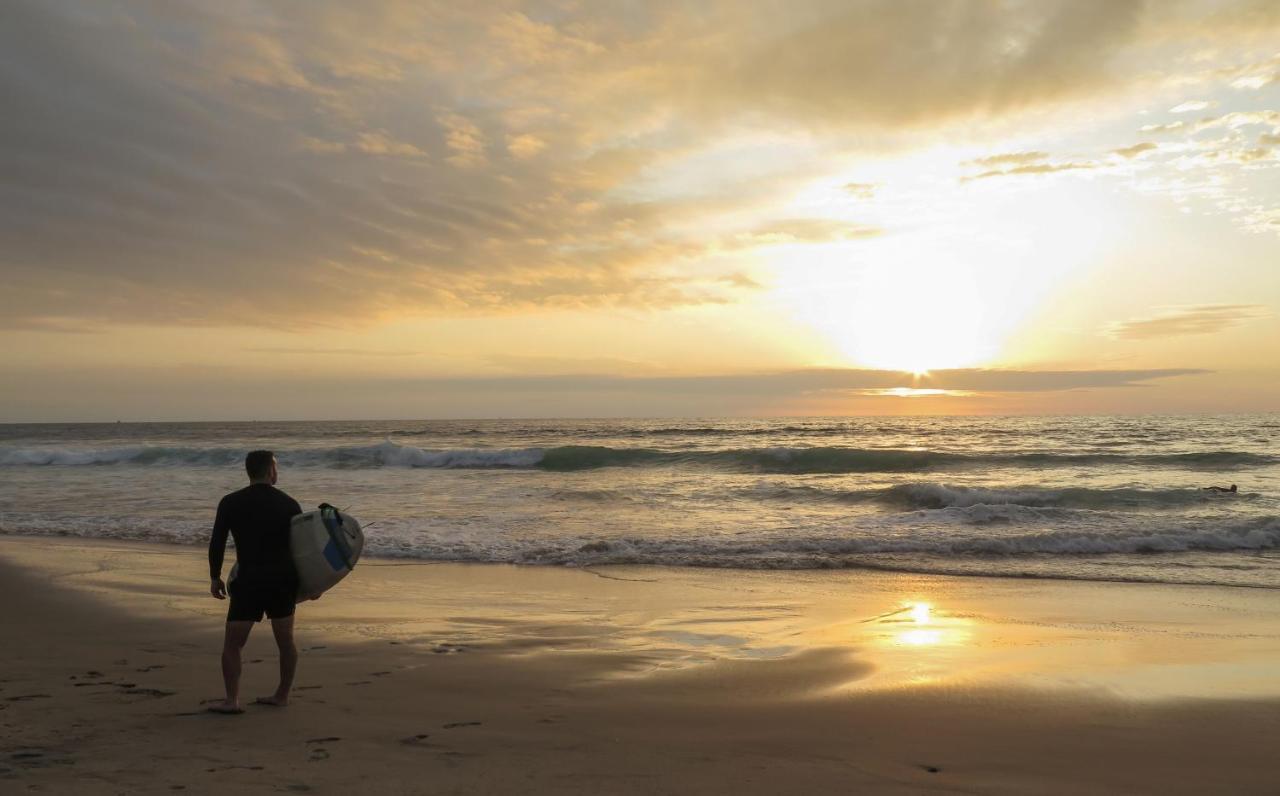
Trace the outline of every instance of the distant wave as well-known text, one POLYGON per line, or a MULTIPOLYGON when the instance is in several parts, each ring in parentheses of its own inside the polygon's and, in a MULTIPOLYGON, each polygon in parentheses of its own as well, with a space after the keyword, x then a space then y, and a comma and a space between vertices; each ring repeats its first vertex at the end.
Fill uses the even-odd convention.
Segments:
MULTIPOLYGON (((1201 490, 1183 489, 1090 488, 1076 487, 1053 488, 1025 487, 996 489, 947 485, 939 483, 914 483, 897 485, 881 492, 878 496, 885 503, 919 509, 936 509, 982 505, 1014 505, 1038 508, 1071 508, 1094 509, 1134 508, 1174 508, 1202 504, 1221 497, 1201 490)), ((1250 498, 1246 493, 1236 498, 1250 498)))
MULTIPOLYGON (((1160 489, 1063 487, 1059 488, 1035 487, 982 488, 930 482, 907 483, 880 489, 851 489, 802 484, 776 484, 764 482, 755 486, 735 489, 732 494, 738 497, 769 502, 856 504, 875 503, 904 510, 962 508, 984 505, 1010 505, 1034 508, 1117 509, 1152 509, 1189 507, 1224 499, 1223 496, 1194 489, 1160 489)), ((1248 492, 1225 497, 1232 500, 1252 500, 1257 496, 1248 492)))
POLYGON ((0 466, 48 466, 52 465, 73 466, 130 464, 137 465, 168 464, 203 465, 224 465, 242 461, 246 451, 233 449, 142 446, 109 448, 20 448, 0 449, 0 466))
MULTIPOLYGON (((427 449, 388 440, 375 445, 304 449, 277 452, 283 465, 343 468, 396 467, 480 469, 495 468, 536 468, 555 471, 575 471, 608 467, 700 465, 742 472, 803 473, 910 472, 969 466, 1039 467, 1069 466, 1156 465, 1215 470, 1271 465, 1280 461, 1276 456, 1233 451, 1149 454, 1084 453, 1080 454, 1034 453, 972 454, 919 450, 835 447, 789 447, 733 448, 686 451, 648 448, 581 445, 548 447, 427 449)), ((192 447, 132 446, 111 448, 0 448, 0 466, 171 465, 230 465, 242 460, 243 449, 192 447)))

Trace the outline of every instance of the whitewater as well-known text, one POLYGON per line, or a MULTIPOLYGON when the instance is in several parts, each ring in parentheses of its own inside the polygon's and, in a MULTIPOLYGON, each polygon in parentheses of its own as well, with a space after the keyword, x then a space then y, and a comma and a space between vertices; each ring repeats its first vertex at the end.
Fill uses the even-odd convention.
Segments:
POLYGON ((0 533, 134 539, 193 545, 205 543, 217 498, 243 484, 243 454, 253 448, 272 448, 281 463, 281 486, 307 507, 324 501, 344 507, 368 525, 367 555, 431 560, 590 567, 609 564, 796 569, 858 568, 972 575, 1195 583, 1280 589, 1280 414, 1226 416, 698 419, 694 420, 522 420, 0 425, 0 533), (1202 487, 1235 483, 1238 494, 1207 493, 1202 487))

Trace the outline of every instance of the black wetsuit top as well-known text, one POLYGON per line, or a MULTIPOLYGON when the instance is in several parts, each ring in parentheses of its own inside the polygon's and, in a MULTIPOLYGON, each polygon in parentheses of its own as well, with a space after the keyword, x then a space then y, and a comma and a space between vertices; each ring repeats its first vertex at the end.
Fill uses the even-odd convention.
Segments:
POLYGON ((220 578, 228 531, 234 539, 240 568, 237 574, 237 582, 260 583, 287 581, 296 582, 297 577, 290 550, 290 519, 302 511, 300 505, 284 492, 268 484, 253 484, 225 496, 218 505, 209 551, 210 576, 213 581, 220 578))

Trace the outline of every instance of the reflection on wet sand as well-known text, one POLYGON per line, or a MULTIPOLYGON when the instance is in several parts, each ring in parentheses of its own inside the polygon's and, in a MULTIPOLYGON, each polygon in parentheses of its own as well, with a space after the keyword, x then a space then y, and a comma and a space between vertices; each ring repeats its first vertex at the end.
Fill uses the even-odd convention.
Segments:
POLYGON ((975 621, 969 617, 961 617, 937 610, 932 603, 924 601, 907 601, 899 610, 878 617, 874 624, 881 627, 876 639, 879 645, 921 647, 964 644, 971 638, 968 628, 975 621))

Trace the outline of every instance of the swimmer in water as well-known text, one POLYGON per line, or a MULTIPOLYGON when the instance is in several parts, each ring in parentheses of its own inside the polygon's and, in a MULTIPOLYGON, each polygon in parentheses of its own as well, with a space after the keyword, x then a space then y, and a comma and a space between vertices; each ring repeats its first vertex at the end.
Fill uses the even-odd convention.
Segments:
POLYGON ((1237 493, 1237 485, 1233 484, 1230 487, 1212 486, 1201 488, 1205 491, 1224 493, 1237 493))

